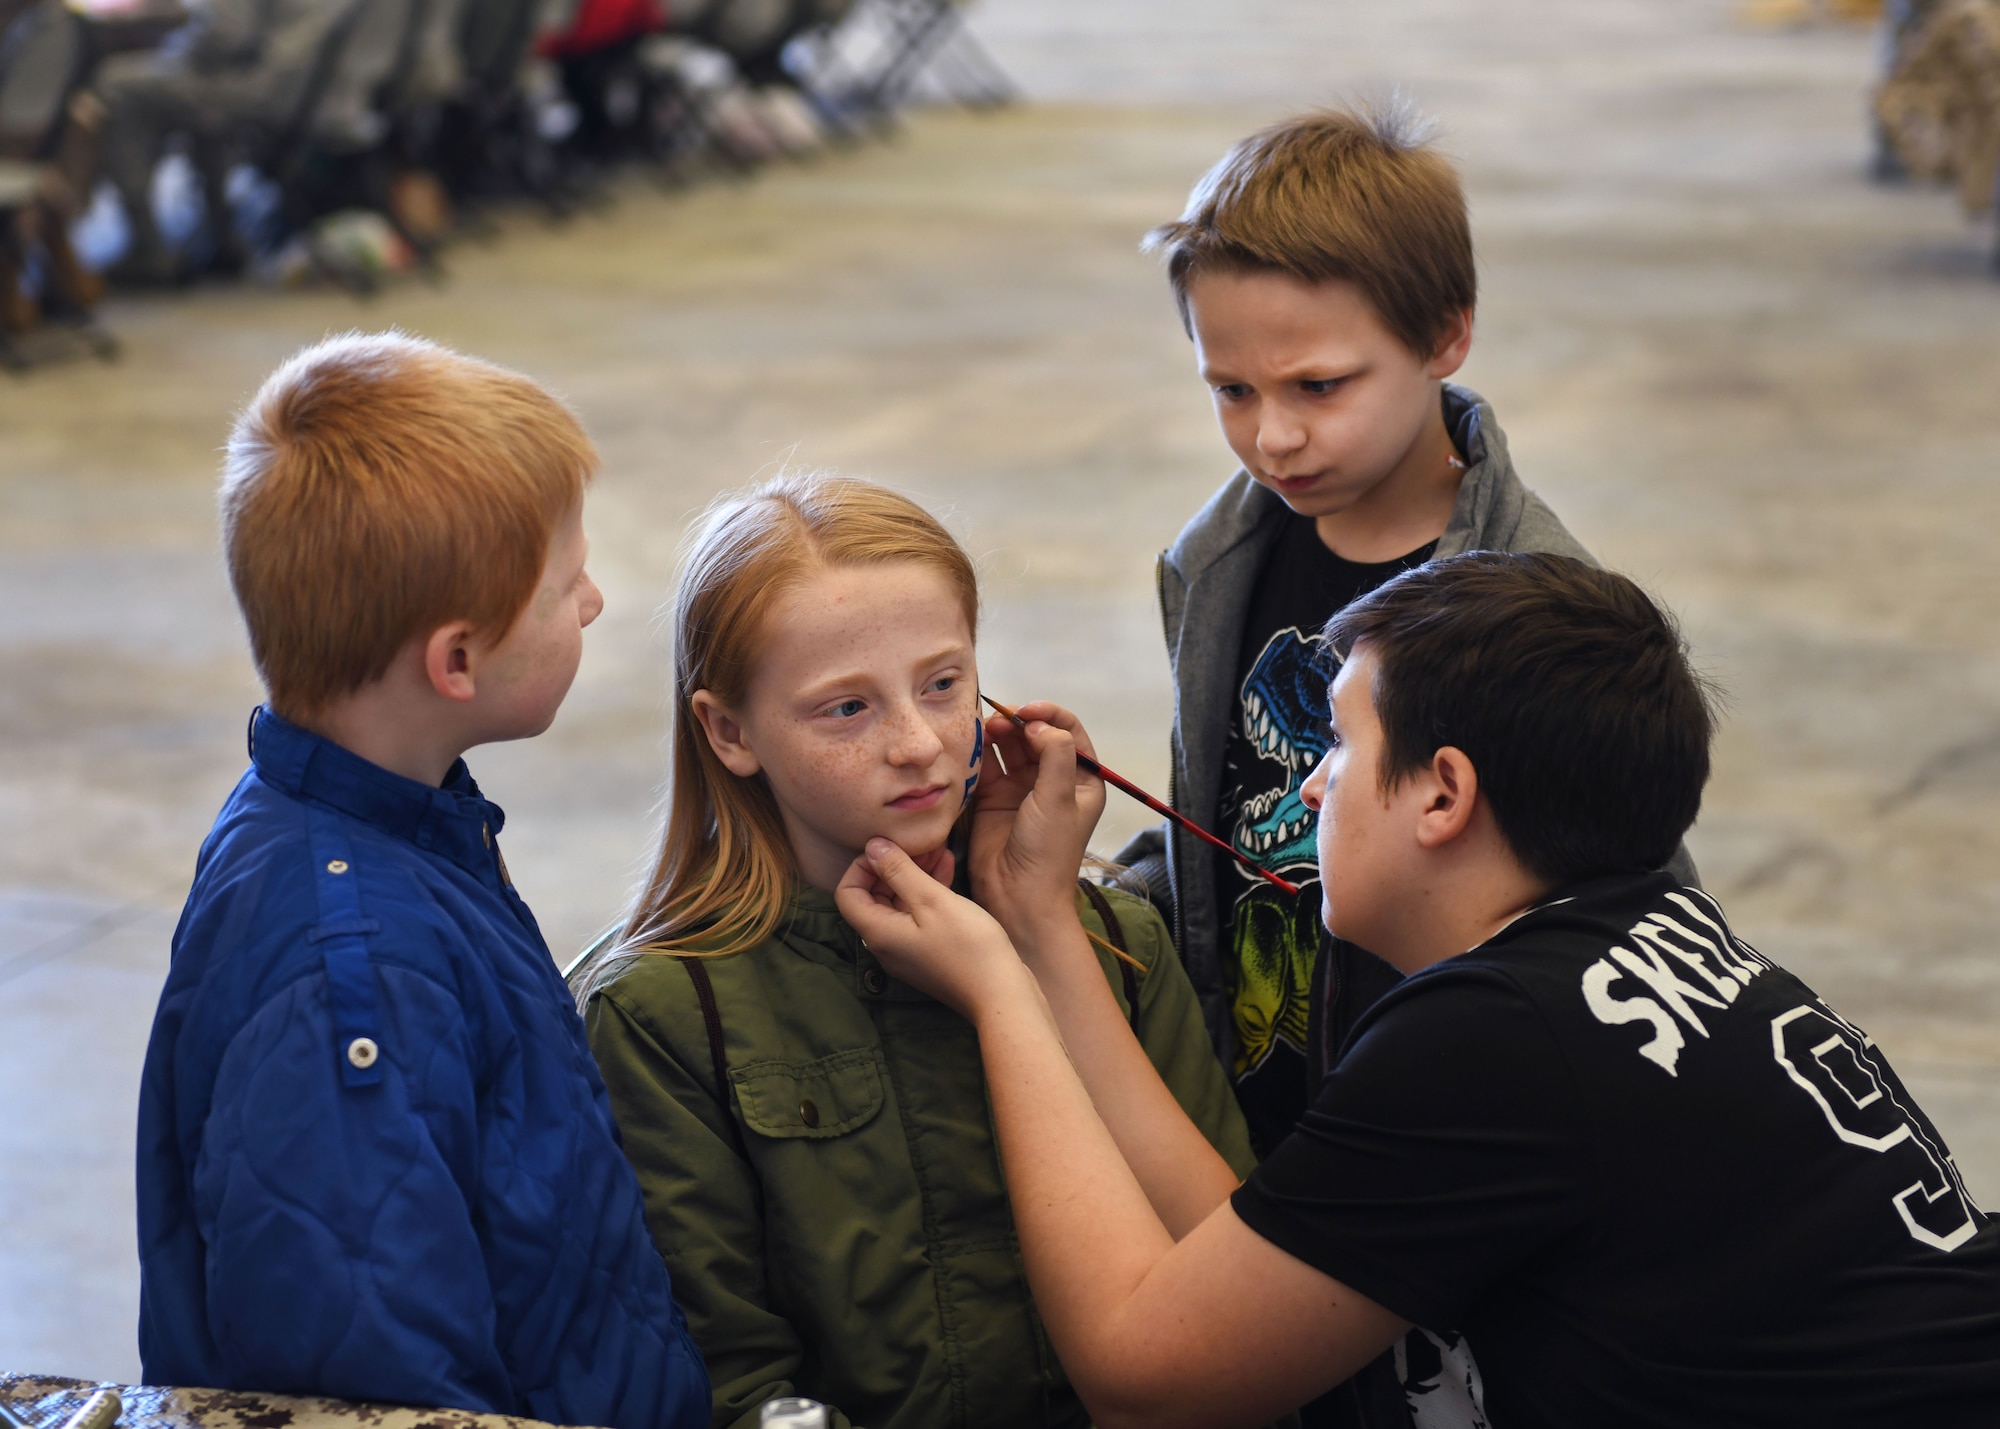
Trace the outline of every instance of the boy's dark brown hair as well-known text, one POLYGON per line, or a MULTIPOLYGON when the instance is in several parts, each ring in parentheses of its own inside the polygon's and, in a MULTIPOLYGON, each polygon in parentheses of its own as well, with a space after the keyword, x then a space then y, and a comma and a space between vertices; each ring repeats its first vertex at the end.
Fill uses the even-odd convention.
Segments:
POLYGON ((578 420, 561 402, 526 377, 420 339, 389 332, 338 335, 299 352, 277 369, 239 415, 228 443, 220 495, 224 543, 231 579, 273 710, 289 718, 308 717, 383 675, 406 642, 454 620, 467 619, 481 639, 499 640, 534 593, 554 534, 580 500, 598 459, 578 420))
POLYGON ((1372 699, 1385 736, 1378 777, 1386 790, 1430 763, 1438 748, 1455 746, 1469 758, 1501 832, 1526 869, 1558 886, 1602 874, 1657 870, 1665 865, 1696 816, 1709 771, 1714 715, 1709 688, 1690 666, 1684 641, 1669 617, 1633 581, 1568 556, 1479 551, 1435 561, 1400 575, 1333 615, 1323 639, 1343 657, 1364 644, 1377 661, 1372 699))
POLYGON ((1239 141, 1194 187, 1182 218, 1151 230, 1143 247, 1163 254, 1184 327, 1191 329, 1189 286, 1202 273, 1276 271, 1310 283, 1338 280, 1354 284, 1395 337, 1421 358, 1431 356, 1455 314, 1476 306, 1476 271, 1465 200, 1456 169, 1431 143, 1432 125, 1405 103, 1396 101, 1360 109, 1338 108, 1298 116, 1239 141))

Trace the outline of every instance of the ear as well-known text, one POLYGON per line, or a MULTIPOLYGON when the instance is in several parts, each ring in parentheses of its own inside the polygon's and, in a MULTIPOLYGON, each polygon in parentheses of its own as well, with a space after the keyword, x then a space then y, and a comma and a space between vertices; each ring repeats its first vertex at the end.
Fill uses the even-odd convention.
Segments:
POLYGON ((473 642, 473 628, 468 621, 456 621, 436 628, 426 639, 423 646, 423 666, 430 688, 444 698, 459 702, 470 702, 476 694, 476 664, 479 656, 473 642))
POLYGON ((1478 802, 1478 776, 1470 758, 1456 747, 1446 746, 1437 750, 1429 767, 1413 776, 1423 800, 1418 816, 1416 835, 1419 846, 1428 850, 1440 850, 1461 838, 1472 825, 1478 802))
POLYGON ((690 701, 693 714, 700 724, 712 750, 725 767, 738 776, 749 777, 761 771, 761 761, 747 742, 742 724, 715 695, 704 689, 695 692, 690 701))
POLYGON ((1468 357, 1473 335, 1473 309, 1465 308, 1456 311, 1440 335, 1437 345, 1426 367, 1427 376, 1441 380, 1449 378, 1459 371, 1468 357))

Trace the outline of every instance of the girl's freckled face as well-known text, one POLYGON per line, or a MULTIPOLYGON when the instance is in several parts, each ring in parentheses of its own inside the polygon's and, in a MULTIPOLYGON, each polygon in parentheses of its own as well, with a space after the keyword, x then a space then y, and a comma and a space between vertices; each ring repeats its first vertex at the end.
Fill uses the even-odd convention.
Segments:
POLYGON ((760 656, 736 715, 784 819, 804 879, 823 888, 835 884, 871 836, 887 836, 915 855, 941 847, 963 806, 979 726, 973 637, 956 590, 941 572, 915 561, 817 571, 778 601, 768 617, 760 656))

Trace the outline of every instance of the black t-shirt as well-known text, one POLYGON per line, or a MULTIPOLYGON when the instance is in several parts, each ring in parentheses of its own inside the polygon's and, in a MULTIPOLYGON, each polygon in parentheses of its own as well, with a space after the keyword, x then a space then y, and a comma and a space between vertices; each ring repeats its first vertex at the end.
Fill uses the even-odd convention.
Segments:
POLYGON ((1659 874, 1598 879, 1528 913, 1483 945, 1404 980, 1363 1018, 1298 1131, 1234 1195, 1235 1210, 1261 1236, 1419 1325, 1463 1331, 1483 1382, 1486 1410, 1496 1426, 1990 1426, 2000 1422, 2000 1222, 1975 1208, 1941 1139, 1867 1036, 1730 933, 1714 901, 1659 874))
MULTIPOLYGON (((1307 1052, 1315 966, 1332 942, 1322 925, 1313 818, 1300 799, 1301 786, 1327 747, 1327 688, 1337 665, 1319 651, 1316 638, 1330 615, 1393 576, 1427 559, 1435 541, 1395 561, 1363 565, 1329 551, 1308 517, 1290 518, 1254 587, 1246 620, 1216 825, 1219 837, 1301 888, 1298 897, 1288 896, 1217 850, 1219 899, 1225 921, 1237 1055, 1231 1070, 1256 1148, 1266 1152, 1288 1135, 1310 1102, 1307 1052)), ((1353 975, 1326 979, 1324 999, 1338 1000, 1355 983, 1369 982, 1368 998, 1395 981, 1393 971, 1359 950, 1342 950, 1353 975)))

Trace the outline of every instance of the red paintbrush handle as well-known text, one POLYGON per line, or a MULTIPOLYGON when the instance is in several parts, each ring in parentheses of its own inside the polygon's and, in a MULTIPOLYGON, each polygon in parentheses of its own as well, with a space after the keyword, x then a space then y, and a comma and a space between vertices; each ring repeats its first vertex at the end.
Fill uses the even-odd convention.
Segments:
POLYGON ((1300 891, 1298 887, 1255 862, 1186 816, 1173 809, 1090 757, 1078 754, 1078 763, 1156 812, 1161 813, 1186 831, 1226 853, 1250 870, 1289 894, 1297 896, 1300 891))
MULTIPOLYGON (((1228 854, 1243 866, 1293 897, 1300 893, 1299 887, 1260 865, 1195 822, 1089 756, 1079 752, 1076 757, 1079 765, 1207 843, 1228 854)), ((1016 711, 982 694, 979 696, 1004 717, 1023 727, 1027 723, 1016 711)))

